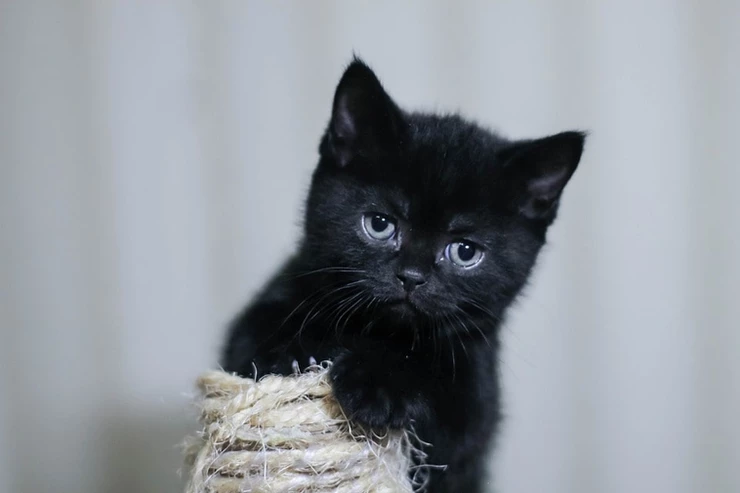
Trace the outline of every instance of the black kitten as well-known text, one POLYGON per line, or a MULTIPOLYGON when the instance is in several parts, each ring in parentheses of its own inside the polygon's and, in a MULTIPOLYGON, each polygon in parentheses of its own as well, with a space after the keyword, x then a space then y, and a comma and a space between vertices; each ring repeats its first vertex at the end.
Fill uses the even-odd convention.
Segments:
POLYGON ((474 493, 481 491, 486 477, 487 453, 499 420, 499 385, 497 375, 498 332, 506 309, 524 286, 555 215, 562 190, 577 167, 584 146, 584 133, 567 132, 536 140, 510 141, 456 115, 441 116, 403 111, 391 100, 370 68, 356 58, 346 70, 336 90, 331 119, 320 145, 320 160, 315 171, 307 203, 304 234, 297 252, 233 325, 222 363, 226 370, 254 377, 254 372, 291 374, 296 361, 303 368, 311 360, 333 360, 331 375, 336 396, 347 414, 356 421, 376 428, 412 426, 428 447, 428 463, 447 467, 430 471, 428 492, 474 493))

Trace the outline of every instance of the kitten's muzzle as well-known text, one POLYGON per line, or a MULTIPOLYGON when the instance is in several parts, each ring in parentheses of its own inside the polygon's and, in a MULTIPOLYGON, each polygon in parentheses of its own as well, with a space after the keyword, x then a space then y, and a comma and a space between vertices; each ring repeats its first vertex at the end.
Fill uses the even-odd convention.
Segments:
POLYGON ((403 286, 405 291, 410 294, 416 288, 426 283, 426 277, 423 272, 417 269, 408 267, 401 270, 396 276, 403 286))

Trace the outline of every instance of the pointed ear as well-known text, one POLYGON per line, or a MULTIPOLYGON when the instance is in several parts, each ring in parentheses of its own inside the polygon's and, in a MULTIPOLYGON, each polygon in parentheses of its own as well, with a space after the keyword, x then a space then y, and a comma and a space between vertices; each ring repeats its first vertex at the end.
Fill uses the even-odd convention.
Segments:
POLYGON ((582 132, 570 131, 535 140, 516 143, 500 151, 499 157, 504 163, 504 178, 512 188, 514 205, 522 215, 531 219, 553 220, 555 216, 562 191, 576 169, 582 155, 586 134, 582 132))
POLYGON ((385 91, 372 70, 356 57, 345 71, 337 87, 334 98, 331 120, 327 132, 328 151, 332 154, 336 163, 342 168, 358 158, 372 158, 398 145, 398 136, 402 119, 401 112, 385 91))

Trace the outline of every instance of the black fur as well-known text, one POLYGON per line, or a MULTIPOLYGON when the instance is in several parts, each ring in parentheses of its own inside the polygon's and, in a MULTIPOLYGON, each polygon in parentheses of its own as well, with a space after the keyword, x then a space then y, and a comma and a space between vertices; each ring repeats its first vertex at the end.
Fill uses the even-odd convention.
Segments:
POLYGON ((480 492, 486 481, 486 459, 500 416, 497 370, 498 334, 506 309, 524 286, 557 210, 560 194, 580 161, 585 135, 579 132, 567 132, 537 140, 510 141, 456 115, 443 116, 406 112, 397 107, 368 67, 356 58, 348 67, 337 88, 330 123, 320 143, 320 157, 308 196, 303 237, 296 253, 234 323, 223 358, 224 369, 248 376, 267 373, 290 374, 293 360, 306 367, 310 357, 333 360, 331 375, 336 396, 348 415, 360 423, 376 428, 413 426, 422 440, 429 442, 427 463, 446 466, 446 470, 431 469, 428 492, 480 492), (387 221, 395 221, 395 233, 388 239, 371 238, 393 230, 387 221), (480 251, 483 257, 470 269, 457 265, 476 260, 480 251))

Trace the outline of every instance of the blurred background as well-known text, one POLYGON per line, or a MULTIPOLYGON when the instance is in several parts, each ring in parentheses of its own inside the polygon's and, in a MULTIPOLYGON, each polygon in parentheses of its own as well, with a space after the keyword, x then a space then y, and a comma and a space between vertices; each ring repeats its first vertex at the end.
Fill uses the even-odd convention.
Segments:
POLYGON ((366 59, 398 102, 407 108, 460 111, 512 137, 533 137, 573 128, 591 131, 581 166, 567 189, 561 211, 530 288, 514 310, 502 335, 506 419, 492 460, 492 491, 571 493, 612 492, 730 493, 740 491, 740 184, 737 144, 740 127, 740 3, 727 1, 502 2, 448 1, 261 2, 127 1, 48 2, 1 0, 0 11, 0 492, 156 493, 181 491, 179 441, 196 427, 189 401, 197 374, 215 366, 226 323, 292 249, 299 230, 301 206, 336 83, 353 51, 366 59))

